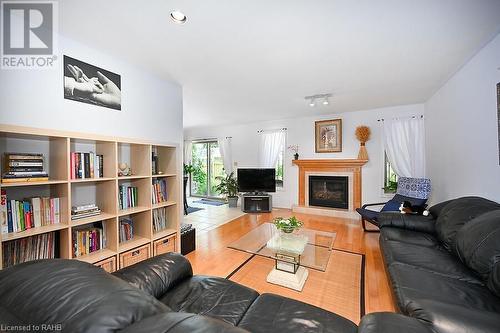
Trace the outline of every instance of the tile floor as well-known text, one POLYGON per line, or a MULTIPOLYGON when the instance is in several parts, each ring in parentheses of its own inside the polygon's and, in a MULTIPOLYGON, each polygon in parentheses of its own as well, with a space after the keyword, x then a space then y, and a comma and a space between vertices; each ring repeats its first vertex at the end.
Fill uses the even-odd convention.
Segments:
POLYGON ((201 198, 188 198, 188 203, 190 207, 198 207, 203 209, 184 216, 183 222, 191 224, 196 228, 197 235, 204 233, 217 227, 233 220, 245 214, 241 210, 239 206, 235 208, 229 208, 227 204, 220 206, 215 206, 198 203, 193 203, 201 198))

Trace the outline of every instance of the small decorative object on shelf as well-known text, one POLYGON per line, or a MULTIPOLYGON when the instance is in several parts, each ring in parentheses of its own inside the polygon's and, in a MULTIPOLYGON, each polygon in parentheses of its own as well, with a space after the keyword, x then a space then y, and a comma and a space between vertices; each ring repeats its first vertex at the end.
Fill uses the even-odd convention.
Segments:
POLYGON ((130 176, 132 175, 132 171, 130 167, 129 167, 127 163, 122 163, 124 162, 120 163, 119 162, 118 169, 119 167, 118 175, 119 177, 126 176, 130 176))
POLYGON ((292 216, 288 218, 278 217, 273 220, 273 222, 277 229, 282 231, 285 233, 291 233, 295 230, 300 229, 303 225, 303 223, 294 216, 292 216))
POLYGON ((364 125, 362 126, 358 126, 355 131, 356 138, 360 141, 360 148, 358 156, 358 159, 363 160, 369 160, 365 144, 370 138, 371 132, 369 127, 364 125))
POLYGON ((297 160, 299 159, 299 153, 298 155, 299 146, 297 145, 292 145, 288 146, 288 149, 293 151, 294 153, 294 159, 297 160))
POLYGON ((220 176, 215 178, 220 182, 216 187, 216 191, 226 196, 228 203, 228 207, 237 207, 238 197, 238 185, 236 180, 234 177, 234 172, 232 172, 224 178, 220 176))

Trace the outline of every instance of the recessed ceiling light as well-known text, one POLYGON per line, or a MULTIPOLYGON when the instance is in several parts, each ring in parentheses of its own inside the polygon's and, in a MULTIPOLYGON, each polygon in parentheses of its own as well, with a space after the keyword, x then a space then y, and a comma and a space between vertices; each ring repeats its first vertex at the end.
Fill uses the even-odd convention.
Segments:
POLYGON ((170 13, 170 15, 171 19, 176 23, 180 24, 184 24, 186 22, 187 18, 185 14, 180 11, 176 10, 175 10, 170 13))

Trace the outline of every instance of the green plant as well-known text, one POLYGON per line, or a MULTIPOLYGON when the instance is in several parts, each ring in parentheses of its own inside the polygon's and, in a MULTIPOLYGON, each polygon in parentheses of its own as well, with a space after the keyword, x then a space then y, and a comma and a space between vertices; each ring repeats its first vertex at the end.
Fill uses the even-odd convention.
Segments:
POLYGON ((183 165, 184 171, 184 175, 191 175, 194 171, 195 169, 193 165, 189 164, 185 164, 183 165))
POLYGON ((234 177, 234 172, 231 172, 229 175, 216 177, 216 179, 221 182, 215 187, 215 188, 218 193, 226 195, 228 197, 236 197, 238 192, 238 187, 236 179, 234 177))
POLYGON ((397 181, 393 181, 389 180, 387 185, 384 188, 384 192, 389 193, 393 193, 397 191, 397 181))
POLYGON ((278 217, 273 220, 273 222, 278 230, 282 230, 286 232, 291 232, 296 229, 302 227, 303 223, 294 216, 292 216, 288 218, 278 217))

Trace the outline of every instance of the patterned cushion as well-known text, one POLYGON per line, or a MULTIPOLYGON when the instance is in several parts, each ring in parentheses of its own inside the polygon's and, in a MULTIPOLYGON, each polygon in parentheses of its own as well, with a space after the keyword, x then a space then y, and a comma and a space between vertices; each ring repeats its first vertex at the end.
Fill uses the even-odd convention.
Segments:
POLYGON ((430 179, 419 178, 400 177, 398 180, 397 194, 408 197, 413 198, 424 199, 428 199, 431 191, 431 186, 430 179))

